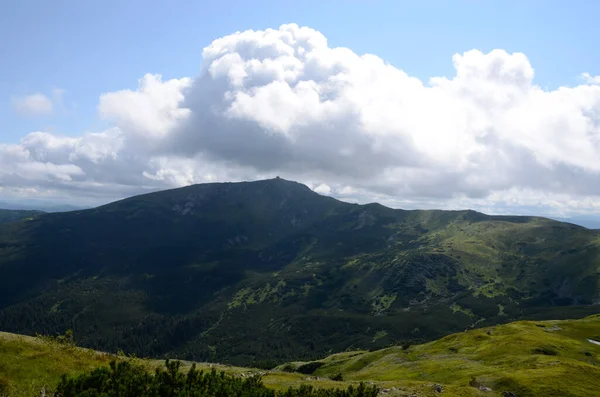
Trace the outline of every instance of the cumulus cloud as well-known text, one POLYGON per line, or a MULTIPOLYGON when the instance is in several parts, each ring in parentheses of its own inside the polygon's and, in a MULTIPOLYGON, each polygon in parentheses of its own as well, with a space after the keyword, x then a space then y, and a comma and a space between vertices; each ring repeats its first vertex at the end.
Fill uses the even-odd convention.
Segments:
POLYGON ((186 118, 190 111, 179 106, 184 99, 183 90, 191 84, 190 78, 175 79, 163 82, 160 75, 146 74, 139 82, 138 91, 126 90, 101 94, 98 110, 101 117, 114 122, 129 133, 139 135, 145 138, 158 138, 163 137, 170 132, 177 122, 186 118))
POLYGON ((13 109, 19 114, 25 116, 39 116, 52 114, 54 106, 52 100, 45 95, 40 93, 34 93, 34 94, 13 98, 12 103, 13 109))
POLYGON ((102 94, 98 107, 99 116, 115 125, 110 130, 68 138, 39 132, 24 137, 20 144, 0 147, 0 165, 9 154, 18 157, 22 168, 0 174, 0 185, 67 189, 73 194, 97 194, 121 196, 154 189, 211 181, 255 179, 277 175, 309 183, 317 192, 357 201, 380 201, 398 207, 471 207, 500 212, 536 204, 552 211, 595 211, 600 197, 600 88, 596 77, 584 73, 582 85, 546 90, 535 84, 535 71, 525 54, 495 50, 488 53, 473 50, 453 56, 454 76, 435 76, 424 82, 372 54, 359 55, 346 48, 332 48, 320 32, 293 24, 263 31, 243 31, 215 40, 203 50, 203 62, 198 77, 164 80, 158 75, 145 75, 136 89, 102 94))

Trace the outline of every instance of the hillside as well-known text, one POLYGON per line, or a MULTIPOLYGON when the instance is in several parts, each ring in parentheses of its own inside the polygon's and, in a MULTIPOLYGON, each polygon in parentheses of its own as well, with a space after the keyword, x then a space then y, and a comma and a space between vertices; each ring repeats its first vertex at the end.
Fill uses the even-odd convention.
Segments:
POLYGON ((490 216, 472 211, 407 211, 390 209, 377 204, 353 205, 316 194, 306 186, 277 178, 255 182, 206 184, 138 196, 93 209, 45 215, 0 226, 0 330, 28 334, 52 334, 73 328, 77 344, 115 353, 119 349, 142 356, 167 357, 226 362, 245 365, 267 360, 284 361, 313 358, 352 348, 379 348, 393 344, 424 342, 472 327, 503 323, 522 318, 553 319, 583 316, 598 312, 600 273, 600 232, 543 218, 490 216))
MULTIPOLYGON (((438 396, 454 397, 477 396, 502 397, 506 391, 518 397, 586 397, 596 395, 600 387, 600 346, 588 341, 600 338, 600 314, 580 320, 546 321, 525 321, 453 334, 436 341, 421 345, 394 347, 372 352, 354 351, 333 355, 318 361, 321 366, 311 364, 317 370, 306 370, 308 363, 288 363, 272 370, 264 370, 203 363, 196 364, 199 369, 207 370, 214 368, 232 375, 246 376, 258 373, 266 386, 279 390, 306 384, 321 388, 343 388, 362 381, 379 386, 382 395, 431 397, 438 396), (344 381, 334 381, 328 378, 340 373, 344 381)), ((42 386, 50 393, 57 385, 61 374, 77 375, 105 365, 112 359, 130 360, 151 370, 162 362, 113 356, 54 342, 46 338, 35 338, 11 334, 0 333, 0 394, 5 393, 13 397, 37 395, 42 386)), ((184 362, 183 371, 187 370, 192 363, 184 362)))
MULTIPOLYGON (((553 397, 596 396, 600 387, 600 314, 580 320, 550 321, 540 322, 525 321, 454 334, 424 345, 397 347, 371 352, 352 352, 336 354, 319 361, 319 366, 312 374, 318 377, 329 377, 340 372, 346 381, 374 381, 388 390, 390 395, 436 395, 431 390, 431 383, 440 384, 444 390, 444 396, 473 396, 478 395, 499 396, 508 391, 519 397, 531 397, 536 396, 553 397)), ((293 363, 286 366, 296 368, 307 363, 293 363)))
POLYGON ((28 218, 43 214, 43 212, 34 210, 20 210, 0 209, 0 224, 11 222, 28 218))

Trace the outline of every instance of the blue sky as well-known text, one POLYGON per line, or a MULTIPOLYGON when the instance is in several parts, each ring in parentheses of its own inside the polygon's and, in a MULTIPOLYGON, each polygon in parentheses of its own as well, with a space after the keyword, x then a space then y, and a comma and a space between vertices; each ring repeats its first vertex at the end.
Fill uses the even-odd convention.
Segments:
POLYGON ((600 13, 600 3, 589 1, 429 1, 255 1, 144 1, 140 0, 68 1, 23 0, 16 2, 3 2, 0 7, 0 123, 3 142, 17 142, 24 134, 40 129, 78 135, 82 130, 97 130, 106 125, 95 116, 100 93, 135 87, 138 79, 146 73, 160 73, 166 78, 197 75, 201 62, 201 50, 213 40, 239 30, 275 28, 284 23, 293 22, 319 30, 328 38, 330 46, 348 47, 357 53, 373 53, 394 65, 421 79, 453 73, 451 55, 475 48, 485 52, 497 48, 525 53, 536 69, 536 84, 551 87, 577 84, 581 73, 600 74, 597 17, 600 13), (63 100, 66 109, 53 116, 33 119, 20 117, 11 110, 11 98, 33 92, 50 93, 56 88, 65 89, 63 100))
POLYGON ((320 193, 358 202, 378 201, 402 208, 473 208, 492 213, 532 213, 559 216, 600 215, 600 62, 598 17, 600 3, 589 1, 358 1, 140 1, 136 0, 66 1, 24 0, 0 3, 0 200, 48 199, 63 203, 100 203, 143 192, 210 181, 258 179, 278 175, 306 183, 320 193))

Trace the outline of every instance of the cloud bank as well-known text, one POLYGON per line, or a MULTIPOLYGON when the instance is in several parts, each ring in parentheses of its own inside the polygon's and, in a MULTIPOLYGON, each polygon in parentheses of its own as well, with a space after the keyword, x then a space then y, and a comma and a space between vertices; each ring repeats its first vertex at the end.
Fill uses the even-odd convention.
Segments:
POLYGON ((359 55, 347 48, 330 48, 325 37, 316 30, 291 24, 268 30, 240 32, 215 40, 204 49, 200 75, 164 81, 158 74, 142 76, 137 89, 101 94, 97 113, 114 126, 108 130, 69 138, 45 132, 34 132, 24 137, 18 145, 0 145, 0 195, 32 194, 55 194, 106 200, 157 189, 214 181, 258 179, 277 175, 307 183, 318 192, 356 201, 379 201, 397 207, 475 208, 493 212, 515 212, 531 206, 557 213, 599 212, 600 202, 600 87, 596 78, 584 72, 582 85, 545 90, 534 83, 534 70, 525 54, 495 50, 485 54, 475 49, 452 57, 455 75, 420 80, 370 54, 359 55))

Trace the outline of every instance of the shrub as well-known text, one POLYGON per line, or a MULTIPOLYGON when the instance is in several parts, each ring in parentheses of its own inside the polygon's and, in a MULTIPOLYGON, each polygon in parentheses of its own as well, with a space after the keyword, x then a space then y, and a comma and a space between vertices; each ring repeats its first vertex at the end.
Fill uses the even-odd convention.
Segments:
POLYGON ((291 388, 284 392, 280 392, 269 389, 263 385, 261 376, 239 377, 228 375, 223 372, 218 373, 215 369, 207 373, 197 370, 193 364, 187 374, 180 371, 180 362, 167 360, 164 368, 157 368, 154 374, 149 373, 144 367, 134 364, 130 361, 112 361, 108 367, 100 368, 74 378, 63 375, 54 397, 176 397, 182 396, 191 397, 216 397, 220 396, 237 397, 376 397, 380 390, 373 386, 367 386, 361 383, 358 387, 349 386, 346 390, 334 389, 315 389, 310 386, 302 386, 298 388, 291 388))
POLYGON ((343 381, 343 374, 342 376, 341 372, 338 372, 336 373, 330 377, 331 380, 336 381, 343 381))
POLYGON ((297 368, 296 372, 298 372, 304 374, 309 375, 313 373, 319 368, 324 365, 324 363, 316 361, 314 362, 310 362, 302 365, 297 368))
POLYGON ((0 396, 3 396, 8 393, 8 391, 9 386, 8 379, 7 381, 4 377, 0 375, 0 396))
POLYGON ((533 354, 540 354, 544 355, 553 356, 559 355, 559 354, 558 350, 554 347, 549 345, 539 347, 535 348, 532 350, 533 354))

